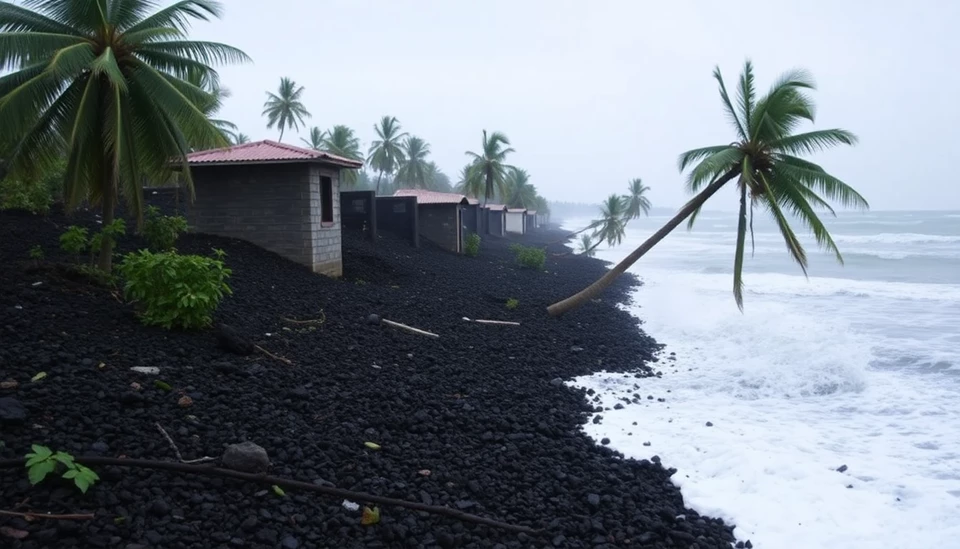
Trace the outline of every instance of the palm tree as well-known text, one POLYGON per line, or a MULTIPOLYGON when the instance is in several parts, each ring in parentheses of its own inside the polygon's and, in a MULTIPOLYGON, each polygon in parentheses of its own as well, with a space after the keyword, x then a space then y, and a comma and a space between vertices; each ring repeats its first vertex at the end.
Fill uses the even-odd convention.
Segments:
POLYGON ((549 220, 550 215, 550 211, 549 202, 542 196, 538 195, 536 198, 536 209, 538 213, 543 216, 545 220, 549 220))
POLYGON ((626 204, 626 212, 627 220, 638 219, 641 214, 645 215, 649 215, 651 204, 645 193, 650 190, 649 187, 644 186, 640 178, 635 178, 629 182, 629 194, 624 197, 626 204))
POLYGON ((378 173, 376 188, 376 194, 379 195, 381 179, 384 173, 391 174, 400 164, 403 160, 402 139, 408 136, 406 132, 400 133, 401 127, 396 117, 383 116, 379 124, 373 126, 379 139, 372 142, 369 151, 368 162, 378 173))
MULTIPOLYGON (((0 71, 14 70, 0 78, 0 127, 13 144, 8 168, 13 172, 25 173, 67 157, 63 197, 72 208, 85 199, 101 206, 103 225, 113 222, 117 197, 122 193, 139 222, 143 211, 141 183, 145 177, 160 181, 172 179, 175 169, 181 171, 184 182, 192 192, 192 181, 186 159, 192 143, 229 144, 199 106, 215 101, 211 94, 185 80, 192 71, 213 73, 212 63, 249 61, 243 51, 218 43, 188 40, 187 33, 191 20, 209 21, 222 15, 222 3, 212 0, 193 0, 177 3, 148 15, 157 3, 150 0, 105 1, 101 0, 45 1, 33 0, 24 7, 0 1, 0 71)), ((107 238, 100 251, 98 266, 106 272, 112 269, 113 244, 107 238)))
MULTIPOLYGON (((327 131, 322 143, 321 150, 346 158, 357 160, 363 159, 360 149, 360 143, 358 138, 354 134, 353 130, 347 126, 343 125, 335 125, 331 130, 327 131)), ((351 187, 357 185, 359 174, 359 170, 353 169, 343 169, 341 172, 341 179, 343 183, 351 187)))
MULTIPOLYGON (((222 107, 223 101, 232 95, 230 89, 220 86, 218 74, 201 69, 193 69, 188 72, 184 80, 192 85, 205 91, 209 96, 209 100, 197 103, 197 107, 205 114, 210 121, 220 132, 227 141, 234 140, 237 129, 236 125, 226 120, 216 118, 217 114, 222 107)), ((199 149, 216 146, 210 143, 190 143, 194 148, 199 149)))
POLYGON ((286 128, 299 129, 300 125, 304 123, 304 118, 310 118, 310 114, 301 102, 301 98, 304 91, 303 85, 298 87, 294 81, 284 76, 276 94, 267 91, 268 100, 264 104, 263 115, 268 118, 267 128, 272 129, 275 125, 281 130, 278 141, 282 142, 283 133, 286 128))
POLYGON ((458 182, 455 188, 456 192, 471 197, 480 199, 484 192, 484 182, 482 178, 478 177, 470 177, 473 173, 473 163, 469 163, 462 168, 458 182))
POLYGON ((250 137, 242 132, 240 132, 235 135, 233 140, 234 144, 238 145, 242 144, 246 144, 250 142, 250 137))
POLYGON ((482 186, 484 194, 484 203, 497 192, 502 196, 506 194, 505 183, 507 170, 512 167, 505 163, 506 156, 516 151, 508 147, 510 143, 506 135, 500 132, 494 132, 488 136, 487 131, 483 129, 482 154, 468 151, 465 153, 473 159, 469 179, 476 180, 471 185, 482 186))
POLYGON ((833 214, 834 210, 826 200, 830 199, 848 207, 869 208, 866 200, 852 188, 817 165, 796 155, 813 153, 839 145, 854 145, 857 140, 853 133, 840 129, 815 130, 803 133, 794 133, 803 120, 814 122, 814 104, 804 91, 816 89, 810 77, 805 71, 793 71, 783 74, 765 95, 756 98, 752 65, 747 60, 739 81, 736 107, 730 98, 718 67, 714 72, 724 109, 737 134, 736 142, 686 151, 679 157, 680 171, 691 168, 687 181, 689 191, 698 192, 669 222, 600 279, 579 293, 549 307, 550 315, 559 315, 586 302, 608 286, 621 274, 688 217, 690 227, 704 203, 730 181, 737 180, 736 189, 739 197, 738 230, 734 259, 733 293, 738 307, 742 310, 742 271, 748 222, 748 197, 751 211, 759 203, 771 213, 786 243, 789 253, 806 275, 806 254, 784 213, 784 208, 810 229, 819 245, 829 251, 842 263, 842 258, 832 238, 817 215, 817 208, 833 214))
POLYGON ((609 196, 605 202, 601 205, 601 218, 593 222, 596 229, 592 236, 597 239, 595 247, 604 242, 607 242, 609 246, 618 245, 621 243, 625 235, 626 224, 628 219, 627 201, 621 196, 614 194, 609 196))
POLYGON ((300 138, 301 140, 308 148, 319 151, 323 148, 325 136, 325 131, 323 131, 317 127, 312 127, 309 132, 309 139, 300 138))
POLYGON ((440 192, 449 192, 453 190, 450 183, 450 179, 439 167, 435 162, 431 161, 426 164, 427 180, 427 187, 428 189, 440 192))
POLYGON ((432 181, 430 177, 427 158, 430 152, 430 146, 421 138, 414 136, 408 136, 403 143, 403 159, 397 169, 395 180, 397 185, 408 186, 412 188, 427 188, 432 181))
POLYGON ((580 240, 579 245, 577 250, 579 254, 588 257, 593 257, 595 254, 595 249, 598 243, 594 243, 592 236, 587 234, 580 234, 580 240))
POLYGON ((509 171, 506 181, 507 198, 507 204, 512 207, 533 208, 535 204, 536 194, 536 190, 534 186, 529 183, 529 175, 525 170, 513 167, 509 171))

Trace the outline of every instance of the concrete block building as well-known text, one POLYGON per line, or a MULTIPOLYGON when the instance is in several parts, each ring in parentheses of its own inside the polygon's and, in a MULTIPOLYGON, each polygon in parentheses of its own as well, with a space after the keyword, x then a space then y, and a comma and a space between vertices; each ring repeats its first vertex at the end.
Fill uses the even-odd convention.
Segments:
POLYGON ((506 233, 506 206, 499 204, 486 204, 484 207, 487 217, 487 234, 504 237, 506 233))
POLYGON ((362 166, 361 162, 318 151, 288 145, 267 140, 219 149, 196 152, 188 156, 197 196, 187 215, 191 230, 246 240, 298 263, 305 265, 315 272, 335 277, 342 276, 342 265, 339 175, 341 169, 356 169, 362 166))
POLYGON ((526 217, 527 210, 524 208, 508 208, 506 211, 506 222, 505 229, 507 233, 518 234, 526 234, 527 215, 526 217))
MULTIPOLYGON (((418 230, 420 237, 433 242, 445 249, 458 253, 462 252, 466 235, 472 230, 465 224, 471 220, 465 218, 465 211, 472 206, 464 195, 453 193, 447 193, 416 189, 399 189, 394 193, 394 197, 416 197, 418 214, 418 230)), ((475 227, 476 222, 474 217, 473 223, 475 227)))

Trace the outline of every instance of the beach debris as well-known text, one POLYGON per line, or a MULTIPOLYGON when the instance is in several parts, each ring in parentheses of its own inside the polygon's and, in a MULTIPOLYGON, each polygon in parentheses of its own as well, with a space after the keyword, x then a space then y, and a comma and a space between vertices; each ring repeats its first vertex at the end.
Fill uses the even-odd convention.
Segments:
POLYGON ((18 388, 19 383, 13 379, 0 382, 0 389, 5 390, 9 390, 18 388))
POLYGON ((160 369, 157 367, 146 367, 138 366, 136 367, 131 367, 130 370, 134 372, 143 374, 148 375, 157 375, 160 373, 160 369))
POLYGON ((142 388, 141 384, 140 384, 136 382, 132 382, 129 387, 135 391, 140 391, 142 388))
POLYGON ((374 525, 380 522, 380 512, 378 507, 369 508, 365 506, 362 513, 361 520, 361 525, 374 525))
POLYGON ((842 473, 846 472, 848 470, 848 466, 844 464, 837 468, 836 471, 842 473))
POLYGON ((374 450, 376 451, 381 449, 381 447, 379 444, 372 442, 365 442, 364 445, 369 449, 374 450))
POLYGON ((47 377, 47 373, 42 371, 32 377, 31 380, 33 382, 38 382, 46 378, 47 377))
POLYGON ((467 317, 462 317, 463 321, 478 323, 478 324, 495 325, 520 326, 520 322, 506 321, 495 320, 475 319, 471 319, 467 317))
MULTIPOLYGON (((414 334, 421 335, 432 338, 437 338, 441 337, 437 334, 416 328, 386 319, 380 319, 380 324, 406 331, 414 334)), ((375 314, 370 316, 376 316, 375 314)))
POLYGON ((282 488, 277 485, 272 485, 272 489, 275 494, 276 495, 280 497, 285 497, 285 492, 282 488))
MULTIPOLYGON (((254 345, 255 348, 269 357, 284 363, 288 365, 292 365, 294 363, 288 359, 274 354, 261 347, 258 345, 254 345)), ((268 336, 271 334, 267 334, 268 336)))
POLYGON ((431 470, 427 469, 423 469, 418 471, 418 474, 422 476, 426 477, 431 475, 431 470))
POLYGON ((155 380, 154 385, 156 388, 165 392, 168 392, 172 390, 172 387, 167 383, 161 380, 155 380))
POLYGON ((346 499, 342 501, 342 505, 346 510, 354 512, 358 511, 360 508, 359 504, 346 499))
POLYGON ((192 397, 185 395, 178 400, 178 405, 182 408, 186 408, 192 406, 193 402, 192 397))

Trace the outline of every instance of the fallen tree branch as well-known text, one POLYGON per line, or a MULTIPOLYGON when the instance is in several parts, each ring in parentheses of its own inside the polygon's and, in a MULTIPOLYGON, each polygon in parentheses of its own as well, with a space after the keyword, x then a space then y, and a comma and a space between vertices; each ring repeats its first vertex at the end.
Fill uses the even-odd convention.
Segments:
POLYGON ((288 365, 292 365, 294 363, 288 359, 274 354, 266 350, 258 345, 254 345, 255 348, 270 357, 276 360, 283 362, 288 365))
MULTIPOLYGON (((517 533, 525 533, 529 535, 539 535, 544 531, 524 526, 511 524, 449 508, 369 494, 260 474, 254 474, 209 466, 184 464, 173 462, 137 459, 126 459, 82 456, 74 458, 76 462, 88 466, 111 466, 143 468, 236 479, 264 485, 275 485, 286 488, 324 494, 357 502, 365 502, 396 506, 443 516, 517 533)), ((0 460, 0 469, 22 468, 26 462, 22 459, 0 460)))
POLYGON ((422 330, 396 322, 385 319, 381 319, 380 322, 385 325, 400 329, 408 332, 433 338, 439 338, 440 336, 434 333, 422 330))
POLYGON ((176 444, 175 443, 163 427, 158 422, 154 424, 170 445, 174 451, 176 456, 180 463, 189 464, 201 463, 214 461, 218 458, 209 457, 207 456, 193 460, 184 460, 176 444))
POLYGON ((37 519, 66 520, 91 520, 95 518, 95 514, 51 514, 27 512, 19 512, 0 510, 0 515, 20 517, 28 520, 37 519))

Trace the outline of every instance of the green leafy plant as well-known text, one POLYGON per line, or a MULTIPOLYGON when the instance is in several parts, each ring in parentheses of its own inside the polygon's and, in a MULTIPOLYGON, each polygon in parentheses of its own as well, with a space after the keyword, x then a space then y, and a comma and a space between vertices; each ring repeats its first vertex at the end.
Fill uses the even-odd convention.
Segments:
POLYGON ((91 254, 90 261, 92 265, 95 260, 95 255, 99 253, 105 242, 109 241, 112 250, 119 237, 123 236, 126 232, 126 222, 122 219, 116 219, 108 224, 103 226, 99 232, 90 239, 90 252, 91 254))
POLYGON ((60 247, 63 251, 72 254, 79 255, 88 249, 90 242, 88 236, 88 229, 76 226, 71 226, 59 237, 60 247))
POLYGON ((509 248, 515 255, 518 264, 522 267, 540 271, 544 269, 546 258, 546 251, 540 248, 524 246, 519 244, 514 244, 509 248))
POLYGON ((98 475, 90 469, 80 464, 76 463, 73 456, 61 451, 55 453, 47 447, 38 445, 32 445, 32 452, 25 455, 26 462, 25 466, 28 470, 28 477, 32 485, 40 483, 51 473, 55 472, 59 466, 66 470, 62 473, 62 478, 73 481, 77 488, 83 493, 99 480, 98 475))
POLYGON ((472 233, 467 236, 464 248, 464 253, 469 257, 476 257, 479 253, 481 241, 481 237, 477 233, 472 233))
POLYGON ((285 497, 285 492, 280 486, 276 485, 272 485, 272 489, 275 494, 279 497, 285 497))
POLYGON ((29 258, 35 261, 39 261, 43 260, 45 256, 43 250, 40 245, 34 245, 29 249, 28 254, 29 258))
POLYGON ((37 178, 35 172, 30 179, 20 179, 8 176, 0 181, 0 209, 15 209, 26 210, 36 214, 45 214, 58 196, 63 185, 63 178, 66 165, 65 160, 59 160, 44 168, 37 178))
POLYGON ((506 302, 505 307, 509 310, 514 310, 519 306, 519 302, 517 299, 513 298, 509 298, 506 302))
POLYGON ((225 267, 222 260, 225 255, 222 250, 214 250, 214 258, 195 255, 181 255, 174 251, 155 253, 145 250, 126 255, 120 266, 120 271, 125 280, 125 296, 140 306, 140 320, 147 325, 158 325, 168 329, 176 328, 195 329, 207 327, 211 322, 211 316, 224 296, 232 293, 226 281, 232 271, 225 267))
POLYGON ((163 216, 157 207, 149 206, 146 210, 145 219, 141 233, 147 241, 151 250, 156 251, 167 251, 172 249, 180 235, 188 230, 186 218, 179 216, 163 216))
POLYGON ((117 277, 111 273, 108 273, 93 265, 82 264, 73 266, 70 270, 89 282, 100 286, 109 287, 116 286, 117 282, 117 277))

